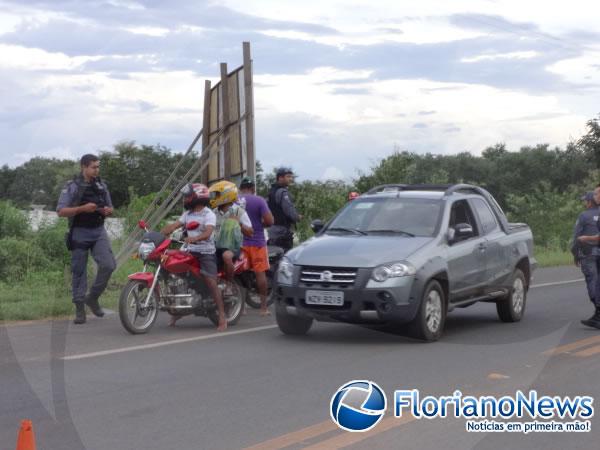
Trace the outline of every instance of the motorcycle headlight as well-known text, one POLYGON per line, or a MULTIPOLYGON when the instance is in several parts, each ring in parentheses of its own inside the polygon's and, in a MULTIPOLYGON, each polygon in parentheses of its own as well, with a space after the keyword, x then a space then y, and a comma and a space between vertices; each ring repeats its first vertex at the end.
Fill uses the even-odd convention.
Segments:
POLYGON ((283 257, 279 263, 277 275, 277 279, 279 283, 287 284, 291 284, 293 275, 293 265, 287 257, 283 257))
POLYGON ((415 267, 408 263, 395 263, 393 264, 388 264, 379 266, 374 269, 371 276, 372 279, 378 282, 384 282, 390 278, 407 276, 414 275, 416 272, 415 267))
POLYGON ((152 242, 142 242, 139 247, 138 250, 139 256, 144 262, 155 249, 155 244, 152 242))

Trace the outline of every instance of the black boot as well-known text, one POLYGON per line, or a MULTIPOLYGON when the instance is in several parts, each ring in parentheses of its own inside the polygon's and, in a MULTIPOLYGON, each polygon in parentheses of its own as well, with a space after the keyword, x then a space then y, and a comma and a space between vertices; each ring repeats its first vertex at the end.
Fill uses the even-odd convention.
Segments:
POLYGON ((600 306, 596 306, 595 313, 593 316, 586 320, 582 320, 581 323, 587 326, 592 327, 599 329, 600 329, 600 306))
POLYGON ((78 302, 74 304, 76 309, 75 315, 74 324, 84 324, 86 321, 86 317, 85 306, 83 302, 78 302))
POLYGON ((88 296, 85 300, 85 304, 89 307, 93 314, 98 317, 103 317, 105 314, 103 310, 99 304, 98 299, 94 299, 88 296))

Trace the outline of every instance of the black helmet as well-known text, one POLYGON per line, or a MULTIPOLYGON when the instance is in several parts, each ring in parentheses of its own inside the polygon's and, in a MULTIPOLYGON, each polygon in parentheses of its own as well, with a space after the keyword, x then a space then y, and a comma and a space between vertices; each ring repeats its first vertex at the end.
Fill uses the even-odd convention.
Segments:
POLYGON ((251 177, 245 176, 241 181, 240 186, 241 190, 243 188, 252 188, 255 186, 255 182, 253 178, 251 177))

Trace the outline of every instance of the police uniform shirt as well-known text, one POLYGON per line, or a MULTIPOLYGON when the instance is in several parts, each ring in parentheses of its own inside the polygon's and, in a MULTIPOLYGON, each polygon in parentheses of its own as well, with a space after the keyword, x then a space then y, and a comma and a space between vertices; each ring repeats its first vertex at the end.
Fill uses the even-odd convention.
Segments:
MULTIPOLYGON (((100 180, 95 180, 90 183, 84 182, 82 175, 68 182, 61 192, 57 206, 57 212, 66 207, 76 207, 91 202, 96 204, 98 208, 107 207, 112 207, 112 201, 106 184, 100 180)), ((69 223, 74 227, 95 228, 103 225, 105 217, 98 211, 77 214, 69 219, 69 223)))
POLYGON ((574 254, 577 250, 580 253, 579 256, 588 256, 592 255, 596 256, 600 255, 599 250, 597 246, 577 241, 577 238, 581 236, 594 236, 599 234, 599 222, 600 210, 596 207, 588 209, 580 214, 575 225, 573 243, 573 248, 574 254))
MULTIPOLYGON (((70 180, 64 187, 61 192, 56 209, 57 212, 66 207, 75 207, 81 205, 72 205, 75 200, 79 189, 78 183, 74 180, 70 180)), ((105 193, 105 206, 113 208, 113 206, 110 194, 106 184, 102 180, 101 183, 105 193)), ((89 186, 89 183, 84 183, 85 187, 89 186)))

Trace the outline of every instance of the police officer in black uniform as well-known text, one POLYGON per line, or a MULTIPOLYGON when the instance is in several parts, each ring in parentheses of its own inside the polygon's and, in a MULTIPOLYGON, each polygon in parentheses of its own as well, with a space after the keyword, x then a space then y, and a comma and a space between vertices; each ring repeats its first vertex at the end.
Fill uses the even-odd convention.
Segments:
POLYGON ((113 213, 113 206, 109 192, 106 185, 99 177, 100 162, 98 156, 87 154, 81 158, 81 173, 75 178, 67 183, 61 192, 57 207, 59 217, 69 217, 69 232, 67 238, 67 246, 71 252, 72 293, 76 311, 74 324, 82 324, 86 322, 85 304, 89 307, 94 315, 100 317, 104 316, 104 312, 97 301, 105 289, 116 265, 107 233, 104 227, 105 218, 113 213), (98 267, 96 278, 87 295, 87 259, 90 251, 98 267))
MULTIPOLYGON (((587 326, 600 329, 600 275, 600 255, 595 258, 596 264, 596 288, 593 294, 591 292, 589 297, 593 297, 593 301, 595 308, 594 314, 588 319, 582 320, 581 323, 587 326)), ((600 228, 593 229, 590 225, 588 232, 583 232, 575 239, 582 245, 587 245, 593 249, 591 253, 600 253, 600 249, 596 246, 600 245, 600 228)), ((587 213, 589 215, 588 220, 594 219, 597 224, 600 224, 599 219, 598 221, 599 210, 597 206, 595 208, 591 207, 579 216, 581 217, 587 213)), ((596 205, 600 205, 600 185, 598 185, 593 192, 593 199, 596 205)))
POLYGON ((585 278, 590 301, 594 304, 597 279, 598 275, 597 261, 600 254, 598 246, 592 243, 582 242, 577 239, 581 236, 587 236, 596 235, 598 232, 599 209, 594 200, 593 192, 587 192, 580 198, 584 202, 585 210, 578 217, 575 225, 571 251, 574 257, 574 262, 581 270, 585 278))
POLYGON ((302 217, 296 210, 294 204, 293 199, 287 188, 294 181, 294 175, 291 168, 281 167, 276 170, 276 183, 272 184, 268 197, 268 205, 274 217, 274 225, 270 227, 268 231, 269 237, 268 245, 274 245, 283 248, 286 252, 293 247, 293 235, 292 228, 302 217))

